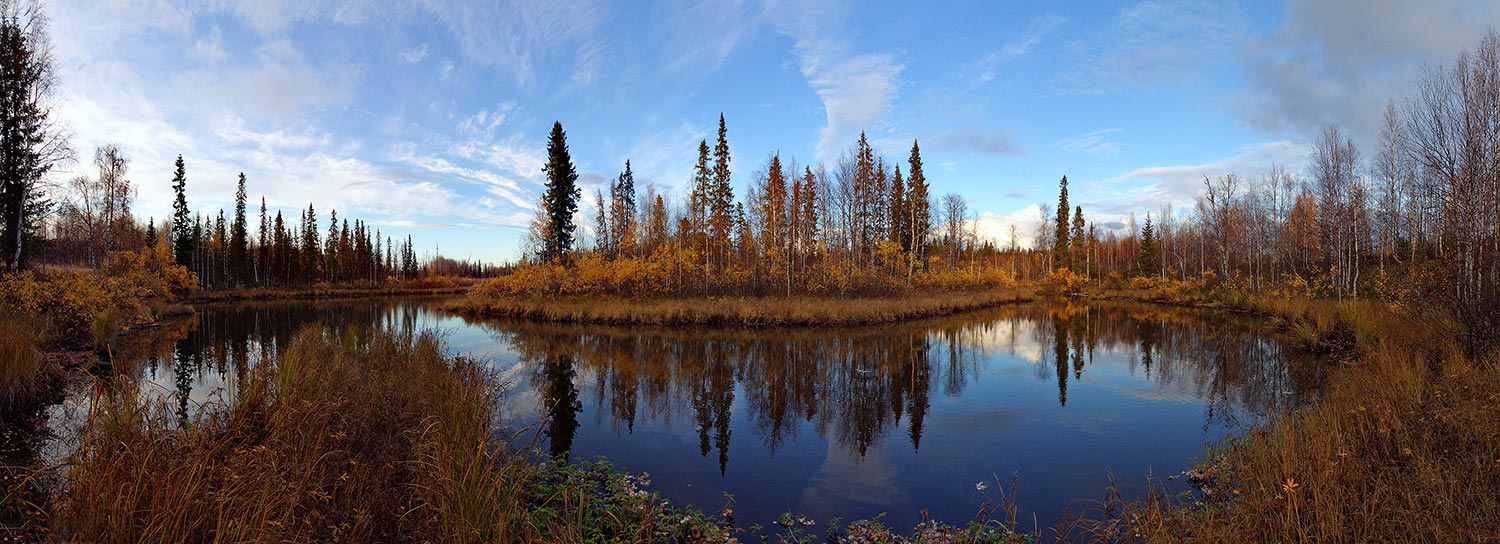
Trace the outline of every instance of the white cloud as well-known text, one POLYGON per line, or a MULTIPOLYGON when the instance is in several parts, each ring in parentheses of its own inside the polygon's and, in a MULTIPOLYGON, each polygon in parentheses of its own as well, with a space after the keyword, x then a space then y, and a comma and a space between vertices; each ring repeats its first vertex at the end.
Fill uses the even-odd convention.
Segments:
POLYGON ((1046 224, 1040 218, 1040 205, 1031 204, 1020 209, 1002 213, 997 213, 987 210, 979 214, 976 220, 978 224, 978 231, 981 238, 992 241, 1000 247, 1010 247, 1010 226, 1015 225, 1018 248, 1030 248, 1036 238, 1039 226, 1046 224))
POLYGON ((498 129, 509 117, 512 111, 516 109, 516 101, 507 101, 498 104, 492 109, 485 109, 463 119, 459 124, 458 130, 463 134, 473 138, 491 138, 498 129))
POLYGON ((194 52, 197 57, 211 64, 216 64, 221 63, 228 57, 222 46, 222 31, 218 26, 214 26, 209 34, 196 41, 194 45, 194 52))
POLYGON ((1026 55, 1034 48, 1049 34, 1068 20, 1064 17, 1051 12, 1034 17, 1019 38, 989 51, 975 63, 974 68, 978 82, 983 83, 995 78, 1001 65, 1007 62, 1026 55))
POLYGON ((177 80, 171 100, 190 117, 200 117, 205 113, 221 111, 235 111, 261 119, 292 121, 301 118, 309 111, 317 111, 346 104, 352 99, 361 75, 355 67, 314 66, 298 63, 271 62, 257 66, 236 66, 210 70, 196 70, 184 73, 177 80))
POLYGON ((1424 66, 1450 64, 1461 49, 1475 44, 1483 33, 1500 22, 1500 3, 1483 0, 1433 0, 1416 3, 1397 0, 1372 0, 1360 3, 1357 8, 1336 0, 1296 0, 1286 2, 1282 24, 1269 33, 1251 37, 1238 51, 1249 89, 1238 101, 1240 116, 1252 127, 1270 132, 1310 136, 1327 123, 1339 124, 1354 135, 1357 142, 1372 142, 1378 133, 1379 122, 1387 100, 1400 100, 1414 88, 1424 66))
POLYGON ((758 4, 744 0, 711 1, 695 0, 662 0, 652 4, 653 31, 662 38, 661 52, 669 57, 665 59, 665 71, 675 74, 709 74, 721 68, 737 45, 752 34, 754 29, 762 23, 763 14, 758 4))
POLYGON ((801 72, 823 103, 827 122, 820 131, 817 147, 817 158, 826 160, 837 155, 840 149, 853 141, 859 132, 876 130, 884 123, 888 108, 898 93, 898 79, 905 66, 892 53, 853 54, 851 43, 840 34, 848 6, 833 2, 806 1, 802 2, 783 2, 769 7, 768 12, 777 14, 776 24, 779 30, 795 40, 794 50, 801 72))
POLYGON ((1109 140, 1110 135, 1122 132, 1121 128, 1109 128, 1093 131, 1077 137, 1060 139, 1054 143, 1054 147, 1061 153, 1068 155, 1073 155, 1084 153, 1101 157, 1107 158, 1116 156, 1123 147, 1122 143, 1109 140))
POLYGON ((1202 164, 1159 166, 1138 168, 1099 182, 1084 184, 1080 192, 1087 209, 1091 207, 1119 216, 1132 211, 1141 211, 1165 204, 1183 205, 1199 195, 1204 177, 1214 178, 1230 173, 1246 176, 1260 175, 1268 171, 1274 165, 1305 165, 1310 150, 1305 143, 1287 140, 1265 142, 1242 148, 1238 154, 1202 164))
POLYGON ((1237 3, 1205 0, 1147 0, 1124 8, 1111 27, 1089 45, 1076 42, 1072 46, 1079 59, 1072 63, 1077 68, 1066 75, 1067 85, 1072 92, 1095 93, 1118 89, 1135 89, 1194 84, 1208 67, 1229 62, 1233 51, 1248 35, 1248 23, 1237 3))
POLYGON ((415 64, 420 63, 428 56, 429 44, 425 43, 421 45, 410 49, 404 50, 399 53, 397 58, 398 62, 405 64, 415 64))
POLYGON ((475 139, 463 142, 452 148, 450 152, 459 157, 484 163, 497 169, 517 175, 523 179, 540 181, 542 174, 541 170, 546 161, 546 154, 542 147, 531 143, 520 134, 515 134, 500 140, 475 139))
MULTIPOLYGON (((514 0, 503 2, 472 2, 456 0, 430 0, 421 6, 445 26, 468 58, 510 71, 519 86, 529 87, 536 83, 538 63, 555 63, 568 54, 586 49, 599 33, 597 28, 604 22, 607 4, 597 0, 559 2, 551 0, 514 0)), ((588 62, 602 63, 597 57, 588 62)))

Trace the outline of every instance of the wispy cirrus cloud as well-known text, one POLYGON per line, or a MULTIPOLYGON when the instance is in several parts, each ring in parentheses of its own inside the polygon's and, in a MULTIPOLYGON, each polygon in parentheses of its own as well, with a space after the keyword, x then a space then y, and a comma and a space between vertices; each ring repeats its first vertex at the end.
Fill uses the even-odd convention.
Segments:
POLYGON ((1110 140, 1111 136, 1122 132, 1122 128, 1107 128, 1089 132, 1078 137, 1064 138, 1053 143, 1054 147, 1059 152, 1065 155, 1087 154, 1105 158, 1113 157, 1119 154, 1124 144, 1110 140))
POLYGON ((1147 0, 1124 7, 1111 25, 1103 31, 1101 39, 1071 42, 1074 69, 1064 73, 1061 92, 1089 94, 1147 89, 1194 84, 1199 76, 1211 67, 1232 62, 1234 50, 1249 36, 1250 26, 1238 2, 1218 2, 1210 0, 1147 0))
POLYGON ((803 76, 822 101, 827 122, 819 132, 816 149, 818 159, 830 159, 859 132, 881 128, 892 101, 898 96, 900 75, 905 66, 893 53, 855 53, 843 27, 852 7, 845 3, 832 1, 795 0, 775 3, 767 10, 777 14, 775 21, 778 30, 794 39, 793 49, 803 76))
POLYGON ((1008 62, 1028 54, 1056 29, 1066 23, 1067 19, 1057 14, 1048 12, 1034 17, 1019 37, 985 53, 973 66, 977 82, 984 83, 994 79, 997 75, 1001 66, 1008 62))

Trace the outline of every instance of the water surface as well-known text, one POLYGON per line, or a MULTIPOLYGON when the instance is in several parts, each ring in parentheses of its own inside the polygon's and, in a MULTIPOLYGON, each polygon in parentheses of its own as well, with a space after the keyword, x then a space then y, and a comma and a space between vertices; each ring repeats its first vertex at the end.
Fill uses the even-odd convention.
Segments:
MULTIPOLYGON (((737 523, 768 525, 779 513, 791 511, 820 521, 885 515, 893 526, 909 526, 923 514, 961 525, 1014 480, 1020 517, 1047 525, 1067 507, 1099 496, 1112 477, 1126 489, 1188 469, 1207 443, 1243 430, 1246 425, 1299 404, 1313 391, 1296 355, 1252 324, 1225 314, 1126 304, 1015 306, 914 323, 850 329, 778 330, 673 329, 551 325, 510 321, 469 320, 439 311, 437 300, 388 299, 325 303, 293 302, 201 306, 196 317, 164 326, 139 353, 142 375, 188 419, 210 400, 234 398, 239 376, 286 345, 301 326, 315 322, 338 328, 435 328, 445 332, 451 350, 484 359, 510 386, 499 409, 515 443, 574 460, 604 456, 626 471, 650 473, 653 488, 673 502, 716 512, 733 496, 737 523)), ((1187 489, 1174 481, 1168 491, 1187 489)))

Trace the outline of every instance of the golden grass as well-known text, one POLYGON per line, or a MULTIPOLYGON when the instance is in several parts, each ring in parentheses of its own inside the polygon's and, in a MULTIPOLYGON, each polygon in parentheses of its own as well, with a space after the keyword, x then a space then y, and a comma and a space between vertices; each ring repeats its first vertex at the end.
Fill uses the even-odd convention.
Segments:
POLYGON ((1032 292, 1022 289, 1000 289, 975 292, 938 292, 874 298, 853 298, 798 296, 790 297, 657 298, 637 299, 598 296, 541 298, 492 298, 473 296, 450 304, 449 309, 469 316, 515 318, 552 322, 621 325, 696 325, 758 327, 781 326, 850 326, 886 323, 945 315, 1031 300, 1032 292))
POLYGON ((1447 339, 1431 337, 1433 328, 1372 302, 1256 300, 1244 308, 1267 316, 1312 348, 1326 344, 1337 330, 1353 337, 1348 356, 1334 361, 1344 367, 1332 373, 1317 403, 1242 437, 1212 447, 1209 457, 1215 477, 1208 484, 1215 498, 1202 505, 1169 500, 1158 494, 1135 505, 1106 504, 1060 531, 1079 538, 1110 539, 1132 534, 1148 541, 1242 542, 1486 541, 1500 538, 1494 520, 1500 519, 1500 419, 1495 418, 1495 407, 1500 405, 1500 374, 1495 361, 1472 361, 1447 339))
POLYGON ((301 287, 270 287, 196 291, 183 302, 191 303, 285 300, 345 299, 379 297, 459 294, 465 292, 475 280, 459 278, 439 284, 429 285, 338 285, 323 284, 301 287))
POLYGON ((46 359, 38 349, 38 335, 34 325, 12 318, 0 319, 0 416, 23 413, 41 401, 51 392, 61 386, 62 373, 56 364, 46 359))

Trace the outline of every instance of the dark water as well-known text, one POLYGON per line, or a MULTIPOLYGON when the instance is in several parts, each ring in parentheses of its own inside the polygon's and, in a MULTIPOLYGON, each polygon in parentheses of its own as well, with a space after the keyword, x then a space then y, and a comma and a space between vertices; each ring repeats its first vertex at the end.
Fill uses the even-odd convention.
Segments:
MULTIPOLYGON (((925 509, 935 519, 962 524, 1015 479, 1020 519, 1048 526, 1065 508, 1101 496, 1111 476, 1127 490, 1191 467, 1205 445, 1303 401, 1313 390, 1295 355, 1249 323, 1228 315, 1137 305, 1042 305, 1009 307, 938 320, 860 329, 758 331, 592 327, 468 320, 439 312, 433 300, 373 300, 331 303, 300 302, 200 307, 197 316, 164 326, 131 356, 149 361, 140 371, 188 419, 207 401, 233 398, 240 375, 287 343, 299 328, 314 321, 337 327, 435 328, 446 332, 450 349, 486 360, 511 385, 501 409, 518 442, 576 460, 604 456, 626 471, 650 473, 653 488, 671 501, 717 512, 732 494, 739 525, 767 524, 788 510, 823 522, 880 515, 895 526, 911 526, 925 509)), ((1185 483, 1171 482, 1169 492, 1186 490, 1185 483)))

